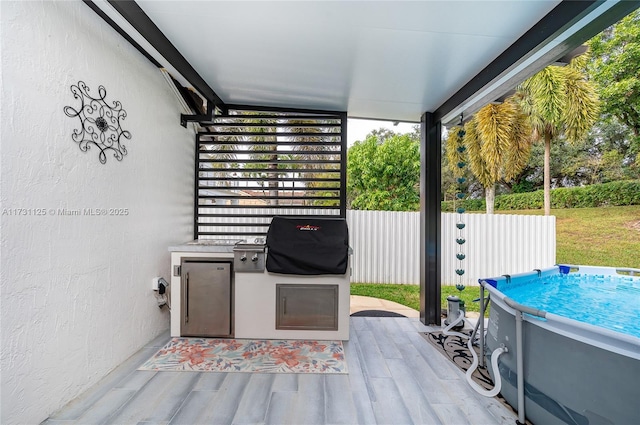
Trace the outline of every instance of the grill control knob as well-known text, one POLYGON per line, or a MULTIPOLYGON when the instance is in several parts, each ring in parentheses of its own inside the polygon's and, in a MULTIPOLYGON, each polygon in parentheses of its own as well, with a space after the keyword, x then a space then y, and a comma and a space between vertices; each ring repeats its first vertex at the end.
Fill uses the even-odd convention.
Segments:
POLYGON ((258 255, 256 252, 252 257, 252 262, 257 262, 258 260, 258 255))
POLYGON ((240 259, 240 261, 245 262, 246 262, 247 258, 246 254, 243 254, 240 259))

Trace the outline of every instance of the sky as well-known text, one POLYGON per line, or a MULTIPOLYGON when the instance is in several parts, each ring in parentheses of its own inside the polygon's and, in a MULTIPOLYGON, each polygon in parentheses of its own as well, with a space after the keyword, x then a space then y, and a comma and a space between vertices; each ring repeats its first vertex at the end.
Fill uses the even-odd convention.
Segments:
POLYGON ((402 122, 395 126, 394 126, 392 121, 369 120, 357 119, 353 119, 349 118, 347 124, 347 141, 349 147, 358 140, 363 141, 372 130, 376 130, 382 127, 401 134, 413 132, 413 127, 416 123, 406 123, 402 122))

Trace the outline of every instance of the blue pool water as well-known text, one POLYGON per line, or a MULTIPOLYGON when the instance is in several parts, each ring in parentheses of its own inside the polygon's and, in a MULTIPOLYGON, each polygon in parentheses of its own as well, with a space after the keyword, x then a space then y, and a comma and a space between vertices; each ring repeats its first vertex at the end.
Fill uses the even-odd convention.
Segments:
POLYGON ((556 274, 540 278, 536 277, 511 283, 501 282, 498 288, 502 293, 519 303, 582 322, 594 325, 640 338, 640 277, 599 275, 593 274, 569 273, 571 274, 556 274))

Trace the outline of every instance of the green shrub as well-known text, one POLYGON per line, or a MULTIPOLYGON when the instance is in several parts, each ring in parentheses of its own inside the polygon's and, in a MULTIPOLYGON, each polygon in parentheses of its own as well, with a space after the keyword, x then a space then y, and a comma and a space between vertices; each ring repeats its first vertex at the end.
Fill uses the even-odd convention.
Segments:
POLYGON ((580 208, 612 206, 640 205, 640 181, 619 181, 596 185, 570 188, 561 188, 553 190, 551 194, 551 202, 552 208, 558 209, 563 208, 580 208))
MULTIPOLYGON (((551 190, 551 205, 552 209, 575 208, 588 208, 610 206, 640 205, 640 180, 633 180, 629 181, 618 181, 581 187, 559 188, 551 190)), ((544 190, 539 191, 496 196, 495 210, 519 210, 542 209, 544 200, 544 190)), ((456 207, 461 206, 468 211, 484 211, 486 208, 484 199, 468 199, 456 202, 456 207)), ((454 212, 454 207, 452 201, 442 202, 442 212, 454 212)))
POLYGON ((544 198, 543 191, 536 191, 534 192, 521 193, 506 195, 500 195, 496 197, 494 208, 496 210, 512 210, 535 209, 543 208, 544 198))
POLYGON ((486 211, 486 204, 485 199, 465 199, 460 201, 442 201, 441 204, 441 208, 442 212, 455 212, 454 208, 462 207, 467 211, 486 211), (454 207, 454 202, 456 203, 454 207))

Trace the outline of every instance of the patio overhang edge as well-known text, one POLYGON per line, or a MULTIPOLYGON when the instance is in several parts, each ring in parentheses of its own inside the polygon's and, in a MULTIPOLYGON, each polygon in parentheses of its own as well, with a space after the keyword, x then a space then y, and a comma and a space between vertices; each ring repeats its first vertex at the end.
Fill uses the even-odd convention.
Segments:
MULTIPOLYGON (((457 121, 460 115, 469 116, 482 106, 499 98, 512 89, 520 82, 577 47, 584 41, 640 6, 640 1, 632 0, 592 0, 576 1, 564 0, 551 11, 464 86, 432 112, 435 119, 446 125, 457 121)), ((226 104, 204 80, 146 14, 134 0, 82 0, 144 55, 156 65, 168 69, 182 85, 192 87, 217 108, 226 111, 226 104)))
POLYGON ((518 84, 571 51, 587 40, 630 13, 640 6, 640 1, 574 1, 564 0, 458 91, 434 111, 434 118, 446 125, 458 121, 460 116, 469 116, 485 105, 499 98, 515 88, 518 84))
POLYGON ((191 86, 210 104, 206 108, 211 111, 217 108, 226 112, 226 104, 206 82, 138 5, 134 0, 123 1, 119 0, 83 0, 83 2, 93 10, 155 65, 167 69, 178 82, 187 87, 191 86))

